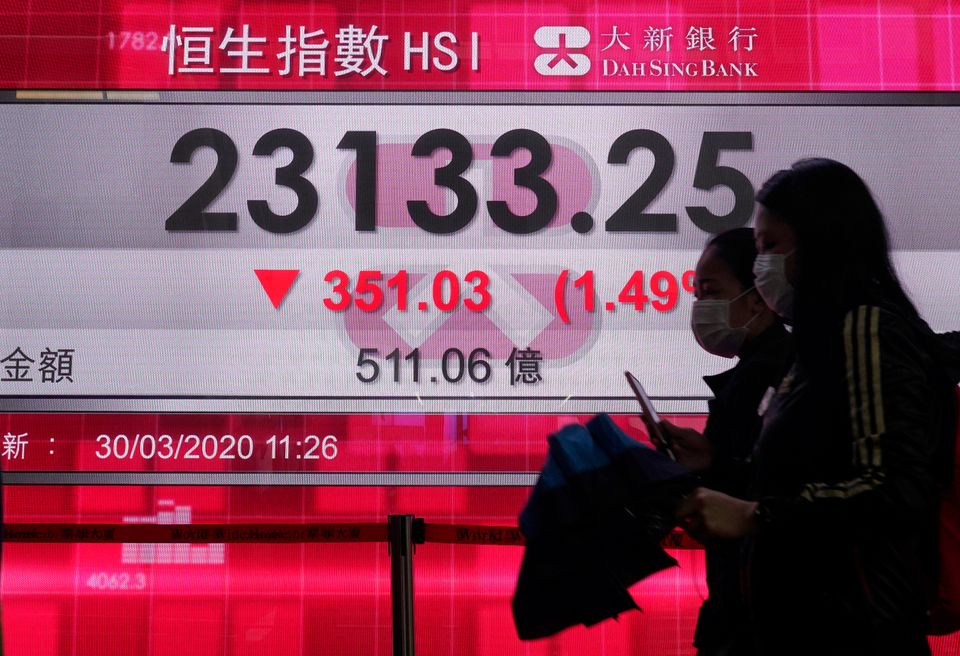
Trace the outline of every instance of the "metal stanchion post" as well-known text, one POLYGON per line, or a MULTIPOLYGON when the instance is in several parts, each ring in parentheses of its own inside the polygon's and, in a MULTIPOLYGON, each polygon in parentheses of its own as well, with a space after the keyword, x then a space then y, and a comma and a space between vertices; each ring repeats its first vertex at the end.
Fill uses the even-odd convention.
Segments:
POLYGON ((414 515, 389 515, 388 520, 388 542, 391 559, 391 580, 393 656, 414 656, 415 650, 414 641, 413 551, 414 515))

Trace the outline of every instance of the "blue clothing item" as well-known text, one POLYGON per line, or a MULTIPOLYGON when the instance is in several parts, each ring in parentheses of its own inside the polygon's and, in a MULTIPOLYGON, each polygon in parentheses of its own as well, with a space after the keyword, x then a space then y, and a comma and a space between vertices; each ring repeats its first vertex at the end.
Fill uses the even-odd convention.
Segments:
POLYGON ((695 486, 695 479, 684 467, 629 437, 603 413, 584 425, 567 426, 549 437, 548 459, 520 517, 520 529, 528 539, 513 601, 514 619, 520 639, 544 638, 576 624, 591 625, 637 606, 626 589, 646 576, 677 564, 659 544, 674 527, 674 509, 679 498, 695 486))

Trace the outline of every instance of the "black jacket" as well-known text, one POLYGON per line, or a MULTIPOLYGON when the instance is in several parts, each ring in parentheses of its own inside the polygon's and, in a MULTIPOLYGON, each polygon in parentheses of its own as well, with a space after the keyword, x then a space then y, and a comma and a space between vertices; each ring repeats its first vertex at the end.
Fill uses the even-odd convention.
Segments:
MULTIPOLYGON (((956 409, 953 386, 941 351, 926 328, 877 306, 859 306, 848 313, 842 326, 843 362, 815 377, 801 365, 794 365, 774 395, 754 451, 753 495, 760 500, 758 534, 745 545, 747 599, 762 654, 889 654, 899 656, 929 653, 924 633, 932 563, 936 563, 936 510, 947 450, 952 444, 956 409)), ((943 349, 953 348, 945 338, 943 349)))
MULTIPOLYGON (((703 378, 715 397, 708 404, 709 414, 704 433, 712 448, 712 467, 702 474, 704 486, 741 498, 748 496, 750 456, 762 426, 762 419, 758 407, 769 389, 776 386, 784 375, 790 356, 790 335, 779 322, 760 334, 743 352, 737 364, 725 372, 703 378)), ((709 596, 700 610, 694 642, 701 655, 716 654, 738 655, 751 653, 742 599, 740 579, 740 541, 711 543, 706 549, 707 581, 709 596)))
POLYGON ((938 356, 950 380, 955 383, 960 383, 960 331, 955 331, 938 335, 939 343, 939 351, 938 356))

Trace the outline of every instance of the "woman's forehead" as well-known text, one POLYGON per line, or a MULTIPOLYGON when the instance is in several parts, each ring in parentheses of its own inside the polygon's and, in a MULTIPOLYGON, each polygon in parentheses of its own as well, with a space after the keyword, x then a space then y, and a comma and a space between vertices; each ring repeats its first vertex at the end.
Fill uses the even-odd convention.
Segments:
POLYGON ((707 282, 724 282, 728 281, 733 277, 733 273, 725 260, 719 256, 718 248, 709 245, 702 253, 697 265, 695 273, 697 279, 701 284, 707 282))

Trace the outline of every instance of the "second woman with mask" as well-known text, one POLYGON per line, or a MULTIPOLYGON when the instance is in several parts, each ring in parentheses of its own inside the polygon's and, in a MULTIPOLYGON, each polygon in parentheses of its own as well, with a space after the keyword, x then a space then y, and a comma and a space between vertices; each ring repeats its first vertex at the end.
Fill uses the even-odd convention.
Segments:
MULTIPOLYGON (((715 396, 709 403, 709 415, 703 434, 665 421, 659 427, 679 462, 700 473, 706 485, 734 496, 746 495, 748 459, 762 425, 758 409, 769 388, 777 386, 786 368, 790 349, 789 335, 775 313, 768 308, 755 289, 753 269, 757 253, 752 229, 744 228, 722 233, 708 243, 697 264, 694 280, 696 299, 693 306, 691 327, 699 344, 711 354, 739 360, 728 371, 703 378, 715 396)), ((725 541, 706 545, 706 554, 709 597, 701 607, 694 641, 700 656, 745 656, 753 653, 752 638, 748 636, 740 589, 740 541, 725 541)))

